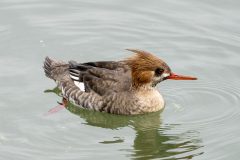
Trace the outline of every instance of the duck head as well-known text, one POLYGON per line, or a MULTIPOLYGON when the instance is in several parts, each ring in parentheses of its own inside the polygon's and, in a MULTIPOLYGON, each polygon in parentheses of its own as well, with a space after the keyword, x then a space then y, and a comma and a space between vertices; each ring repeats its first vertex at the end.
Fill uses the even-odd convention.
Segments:
POLYGON ((170 68, 164 61, 150 53, 145 51, 134 49, 126 49, 135 53, 135 55, 125 60, 126 64, 128 64, 131 69, 132 73, 132 86, 135 88, 146 86, 154 87, 159 83, 163 81, 168 79, 175 80, 196 80, 197 78, 195 77, 180 75, 173 73, 170 68))

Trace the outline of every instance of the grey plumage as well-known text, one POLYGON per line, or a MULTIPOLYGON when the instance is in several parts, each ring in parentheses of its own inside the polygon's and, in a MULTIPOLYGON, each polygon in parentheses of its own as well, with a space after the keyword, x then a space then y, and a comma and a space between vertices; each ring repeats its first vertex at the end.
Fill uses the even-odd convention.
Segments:
POLYGON ((55 61, 46 56, 44 64, 45 75, 50 78, 56 81, 59 87, 62 91, 64 98, 65 98, 76 105, 84 108, 91 109, 98 111, 111 113, 122 114, 131 114, 131 112, 128 108, 126 103, 126 99, 130 98, 127 92, 129 92, 131 87, 131 81, 130 70, 128 66, 123 63, 119 62, 101 62, 77 63, 71 60, 68 64, 60 61, 55 61), (84 84, 85 88, 85 91, 81 91, 73 82, 76 81, 84 84))
POLYGON ((70 63, 69 71, 71 76, 73 81, 76 81, 84 83, 86 90, 86 92, 90 92, 92 91, 96 93, 101 96, 111 94, 111 92, 120 92, 125 90, 129 90, 131 85, 131 79, 130 72, 128 66, 124 65, 123 63, 117 62, 89 62, 91 63, 76 64, 70 63))

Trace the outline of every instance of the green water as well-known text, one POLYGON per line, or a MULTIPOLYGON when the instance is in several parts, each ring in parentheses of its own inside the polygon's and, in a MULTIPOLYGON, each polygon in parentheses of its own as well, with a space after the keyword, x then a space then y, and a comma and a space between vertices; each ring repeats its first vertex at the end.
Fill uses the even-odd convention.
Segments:
POLYGON ((22 160, 31 159, 38 160, 47 159, 56 160, 103 159, 164 159, 225 160, 238 160, 240 155, 239 151, 240 145, 240 129, 239 125, 240 121, 240 85, 239 81, 240 77, 240 32, 239 1, 235 0, 226 1, 222 0, 201 1, 193 0, 150 0, 134 0, 130 1, 122 0, 111 1, 107 0, 98 1, 70 0, 0 0, 0 134, 0 160, 22 160), (198 81, 165 81, 157 86, 166 101, 166 107, 162 113, 158 112, 139 116, 121 116, 95 112, 79 109, 69 104, 67 108, 56 113, 46 116, 47 111, 57 105, 57 101, 62 101, 61 97, 51 92, 43 92, 56 86, 53 81, 45 77, 42 67, 45 56, 65 61, 72 60, 83 62, 103 60, 119 60, 127 57, 132 54, 125 50, 127 48, 138 48, 152 52, 166 61, 174 72, 181 74, 197 76, 198 81))

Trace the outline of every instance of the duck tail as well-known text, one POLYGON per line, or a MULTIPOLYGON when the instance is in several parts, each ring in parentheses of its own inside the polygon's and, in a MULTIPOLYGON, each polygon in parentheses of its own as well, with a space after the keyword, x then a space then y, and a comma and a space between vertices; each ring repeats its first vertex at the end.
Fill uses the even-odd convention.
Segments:
POLYGON ((44 62, 44 66, 43 66, 45 74, 47 77, 56 81, 61 81, 62 78, 64 78, 68 70, 69 66, 68 64, 63 62, 54 60, 48 57, 46 57, 44 62))

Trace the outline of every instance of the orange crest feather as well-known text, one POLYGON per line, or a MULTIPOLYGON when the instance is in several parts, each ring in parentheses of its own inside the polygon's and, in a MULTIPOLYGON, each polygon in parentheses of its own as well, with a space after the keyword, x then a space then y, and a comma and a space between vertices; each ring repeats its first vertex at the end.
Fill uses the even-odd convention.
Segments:
POLYGON ((126 63, 130 66, 132 70, 133 86, 137 87, 145 84, 150 83, 154 75, 154 72, 158 67, 163 66, 167 66, 167 64, 163 61, 157 57, 150 53, 145 51, 132 49, 126 49, 135 53, 136 53, 135 55, 125 60, 126 63))

